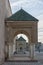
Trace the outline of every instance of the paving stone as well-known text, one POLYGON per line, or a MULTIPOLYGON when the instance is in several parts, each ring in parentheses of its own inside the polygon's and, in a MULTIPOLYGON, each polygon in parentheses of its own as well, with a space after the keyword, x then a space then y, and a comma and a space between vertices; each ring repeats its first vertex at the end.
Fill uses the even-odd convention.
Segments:
POLYGON ((38 62, 5 62, 5 63, 1 65, 43 65, 42 63, 38 62))

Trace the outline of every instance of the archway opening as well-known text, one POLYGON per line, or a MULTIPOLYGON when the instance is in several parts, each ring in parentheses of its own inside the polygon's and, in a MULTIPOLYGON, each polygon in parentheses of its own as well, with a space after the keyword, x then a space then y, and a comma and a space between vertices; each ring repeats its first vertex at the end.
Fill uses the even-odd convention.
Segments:
MULTIPOLYGON (((27 36, 28 35, 23 34, 19 33, 21 34, 17 34, 14 38, 13 51, 14 56, 16 54, 26 54, 29 53, 29 40, 27 36)), ((29 55, 30 54, 28 54, 28 55, 29 55)))
POLYGON ((29 44, 30 41, 29 36, 28 36, 24 33, 16 33, 18 34, 14 34, 13 40, 12 44, 9 44, 9 58, 11 61, 13 57, 13 61, 15 57, 18 58, 19 58, 20 55, 20 59, 22 57, 29 57, 30 55, 30 42, 29 44))

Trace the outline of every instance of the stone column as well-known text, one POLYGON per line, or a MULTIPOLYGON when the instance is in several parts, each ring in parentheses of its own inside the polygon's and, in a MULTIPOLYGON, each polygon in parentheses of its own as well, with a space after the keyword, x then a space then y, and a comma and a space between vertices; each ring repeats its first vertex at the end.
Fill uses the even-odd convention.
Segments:
POLYGON ((15 40, 15 51, 17 51, 17 42, 15 40))
POLYGON ((9 58, 9 46, 8 44, 6 50, 7 54, 7 58, 9 58))
POLYGON ((9 57, 9 46, 6 42, 5 47, 4 53, 5 55, 5 59, 6 61, 9 57))
POLYGON ((13 45, 9 45, 9 59, 13 54, 13 45))
POLYGON ((34 55, 35 45, 34 44, 30 44, 30 58, 33 59, 34 59, 34 55))
POLYGON ((16 49, 16 39, 14 39, 14 47, 13 45, 14 49, 13 47, 15 53, 16 49))

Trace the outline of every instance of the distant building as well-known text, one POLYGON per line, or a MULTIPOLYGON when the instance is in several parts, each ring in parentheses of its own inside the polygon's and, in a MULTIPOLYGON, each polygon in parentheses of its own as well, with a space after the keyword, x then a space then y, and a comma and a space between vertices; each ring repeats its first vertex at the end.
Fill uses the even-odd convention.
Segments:
POLYGON ((17 53, 24 53, 24 52, 26 49, 26 40, 22 37, 20 37, 20 38, 16 40, 16 49, 17 53))
POLYGON ((43 52, 43 43, 39 42, 37 43, 36 43, 35 47, 35 51, 42 52, 43 52))
POLYGON ((26 51, 29 51, 29 46, 30 46, 28 42, 26 42, 26 51))
POLYGON ((43 51, 43 43, 41 43, 40 50, 42 53, 43 51))

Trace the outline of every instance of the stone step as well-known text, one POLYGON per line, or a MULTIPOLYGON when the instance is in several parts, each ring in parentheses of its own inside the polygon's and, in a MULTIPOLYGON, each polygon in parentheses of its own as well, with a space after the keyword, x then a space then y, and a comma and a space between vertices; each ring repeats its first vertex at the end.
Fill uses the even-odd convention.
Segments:
POLYGON ((38 60, 8 60, 5 62, 38 62, 38 60))

